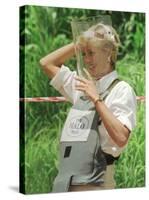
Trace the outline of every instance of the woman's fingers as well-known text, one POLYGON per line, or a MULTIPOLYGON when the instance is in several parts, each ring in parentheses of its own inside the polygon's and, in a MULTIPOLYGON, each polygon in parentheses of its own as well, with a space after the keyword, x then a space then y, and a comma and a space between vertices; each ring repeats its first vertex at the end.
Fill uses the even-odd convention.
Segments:
POLYGON ((86 87, 87 85, 86 83, 83 82, 82 79, 80 80, 80 78, 76 80, 79 80, 80 82, 76 84, 75 84, 75 87, 77 90, 86 91, 86 89, 87 87, 86 87), (82 82, 81 82, 82 81, 82 82))
POLYGON ((86 89, 85 88, 80 86, 76 86, 75 89, 77 90, 84 91, 85 93, 86 89))
POLYGON ((76 76, 75 79, 83 83, 88 83, 88 80, 84 78, 82 78, 78 76, 76 76))
POLYGON ((86 91, 86 87, 83 85, 76 85, 75 88, 76 90, 80 89, 78 90, 86 91))
POLYGON ((77 84, 74 86, 81 87, 86 87, 88 85, 82 82, 79 83, 75 83, 77 84))

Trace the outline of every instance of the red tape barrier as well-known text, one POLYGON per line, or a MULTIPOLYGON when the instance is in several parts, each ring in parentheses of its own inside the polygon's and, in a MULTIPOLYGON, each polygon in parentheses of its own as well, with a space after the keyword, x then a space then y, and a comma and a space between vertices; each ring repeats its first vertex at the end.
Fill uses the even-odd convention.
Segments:
POLYGON ((20 101, 29 102, 63 102, 67 101, 65 97, 30 97, 28 98, 20 98, 20 101))
MULTIPOLYGON (((20 101, 25 102, 67 102, 68 100, 64 97, 30 97, 28 98, 20 98, 20 101)), ((137 101, 144 102, 145 102, 145 96, 137 96, 137 101)))

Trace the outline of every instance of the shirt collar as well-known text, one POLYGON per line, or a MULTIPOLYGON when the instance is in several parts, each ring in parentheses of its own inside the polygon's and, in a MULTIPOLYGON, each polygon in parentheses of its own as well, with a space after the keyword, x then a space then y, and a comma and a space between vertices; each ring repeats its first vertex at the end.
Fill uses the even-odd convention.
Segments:
POLYGON ((113 81, 118 78, 118 75, 116 70, 113 71, 104 76, 100 79, 96 81, 96 86, 99 92, 99 94, 104 93, 113 81))

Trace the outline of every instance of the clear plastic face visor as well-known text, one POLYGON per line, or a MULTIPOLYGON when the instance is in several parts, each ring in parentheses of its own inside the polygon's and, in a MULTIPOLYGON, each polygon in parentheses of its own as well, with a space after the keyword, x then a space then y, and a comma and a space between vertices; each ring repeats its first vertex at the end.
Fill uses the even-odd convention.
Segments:
POLYGON ((108 27, 111 26, 111 20, 110 16, 97 16, 99 17, 91 18, 87 18, 86 20, 82 20, 78 21, 79 20, 73 20, 71 23, 72 30, 74 43, 75 43, 75 49, 77 60, 77 67, 78 75, 87 79, 94 79, 94 80, 98 79, 98 75, 100 70, 100 66, 102 65, 102 60, 104 60, 104 53, 103 48, 108 48, 113 45, 114 40, 114 36, 111 31, 108 27))

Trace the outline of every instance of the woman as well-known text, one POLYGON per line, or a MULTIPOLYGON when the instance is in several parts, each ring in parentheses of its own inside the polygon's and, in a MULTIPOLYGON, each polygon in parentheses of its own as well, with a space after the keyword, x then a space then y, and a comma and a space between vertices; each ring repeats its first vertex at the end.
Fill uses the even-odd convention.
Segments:
POLYGON ((115 29, 110 26, 99 23, 99 24, 93 26, 82 34, 77 41, 77 45, 69 44, 49 54, 40 60, 40 63, 43 69, 51 80, 51 85, 70 101, 73 105, 67 118, 61 135, 60 160, 59 173, 55 180, 53 192, 74 191, 94 190, 107 189, 111 189, 115 188, 114 171, 114 160, 116 160, 125 147, 128 142, 129 137, 132 130, 136 124, 136 97, 134 92, 130 85, 124 81, 119 81, 117 72, 115 68, 118 49, 120 41, 115 29), (76 71, 72 71, 63 64, 75 54, 75 50, 80 51, 85 66, 84 71, 86 78, 77 76, 76 71))

